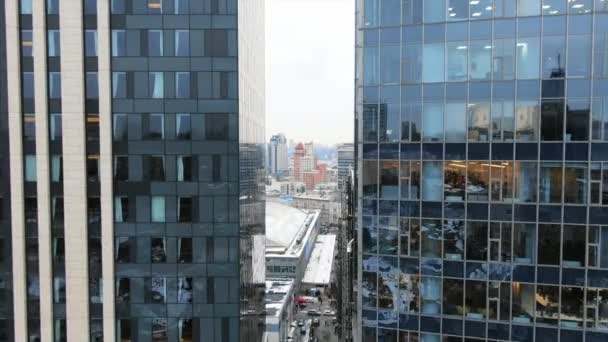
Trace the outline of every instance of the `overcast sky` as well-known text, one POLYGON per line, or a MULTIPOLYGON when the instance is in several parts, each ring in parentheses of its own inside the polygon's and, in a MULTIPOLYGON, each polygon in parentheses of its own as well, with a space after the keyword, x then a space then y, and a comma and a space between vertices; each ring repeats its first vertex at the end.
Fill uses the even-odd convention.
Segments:
POLYGON ((331 144, 353 141, 354 73, 354 0, 266 0, 266 133, 268 137, 278 132, 283 132, 288 140, 301 141, 313 140, 318 143, 331 144))

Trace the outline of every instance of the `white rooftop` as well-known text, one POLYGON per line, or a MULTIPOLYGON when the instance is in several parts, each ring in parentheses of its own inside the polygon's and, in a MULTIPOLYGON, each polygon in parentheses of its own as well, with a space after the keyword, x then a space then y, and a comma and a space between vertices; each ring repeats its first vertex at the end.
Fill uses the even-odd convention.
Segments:
POLYGON ((288 247, 305 224, 308 214, 307 212, 278 202, 270 201, 266 201, 266 247, 279 247, 286 248, 288 247))
POLYGON ((333 266, 334 252, 336 240, 336 235, 318 235, 314 248, 311 255, 302 281, 303 283, 323 285, 328 285, 330 281, 332 266, 333 266))
POLYGON ((286 300, 289 300, 288 296, 292 289, 293 284, 293 280, 285 279, 266 279, 265 301, 266 313, 267 317, 277 317, 280 315, 286 300))

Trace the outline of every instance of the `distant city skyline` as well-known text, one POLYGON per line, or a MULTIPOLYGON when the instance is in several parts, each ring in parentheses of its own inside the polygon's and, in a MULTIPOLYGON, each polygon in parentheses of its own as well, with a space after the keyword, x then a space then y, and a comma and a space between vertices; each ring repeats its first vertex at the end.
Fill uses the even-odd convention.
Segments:
POLYGON ((267 142, 272 135, 281 132, 290 140, 303 142, 313 140, 319 144, 332 144, 353 142, 354 83, 353 79, 354 63, 354 2, 347 0, 269 0, 266 4, 266 81, 266 137, 267 142), (313 17, 315 25, 310 25, 313 17))

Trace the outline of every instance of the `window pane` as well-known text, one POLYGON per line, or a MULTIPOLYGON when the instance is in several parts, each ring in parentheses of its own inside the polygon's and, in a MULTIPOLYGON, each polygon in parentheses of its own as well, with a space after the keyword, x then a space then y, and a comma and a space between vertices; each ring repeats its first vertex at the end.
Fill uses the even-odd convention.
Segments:
POLYGON ((536 232, 536 224, 515 223, 514 225, 513 236, 513 249, 514 257, 513 261, 516 263, 532 264, 535 262, 536 232))
POLYGON ((150 92, 149 96, 153 98, 163 98, 164 96, 164 76, 162 72, 150 72, 149 75, 149 92, 150 92))
POLYGON ((50 72, 49 75, 49 98, 54 99, 60 99, 61 97, 61 74, 58 72, 50 72))
POLYGON ((402 53, 402 78, 405 83, 415 83, 420 82, 422 75, 421 73, 422 69, 422 44, 413 44, 411 45, 404 45, 402 53))
POLYGON ((364 50, 364 54, 363 63, 364 61, 363 70, 363 82, 365 85, 376 84, 379 82, 378 69, 378 47, 366 47, 364 50))
POLYGON ((469 16, 469 0, 448 0, 448 20, 466 20, 469 16))
POLYGON ((163 56, 163 38, 162 40, 163 31, 159 30, 148 30, 148 56, 163 56))
POLYGON ((96 72, 87 72, 86 75, 86 98, 89 99, 97 99, 99 96, 98 77, 98 73, 96 72))
POLYGON ((466 122, 466 102, 447 102, 445 110, 445 124, 446 128, 445 136, 445 140, 449 142, 458 141, 466 141, 466 132, 465 128, 466 122))
POLYGON ((387 199, 398 199, 399 189, 399 165, 398 161, 381 161, 380 178, 380 198, 387 199))
POLYGON ((515 173, 515 202, 536 202, 537 194, 536 196, 537 186, 537 162, 515 162, 514 175, 515 173))
POLYGON ((190 73, 188 72, 178 72, 174 75, 176 75, 176 98, 189 98, 190 96, 190 73))
POLYGON ((176 114, 176 135, 177 139, 184 139, 182 140, 190 139, 191 135, 191 118, 190 114, 176 114))
POLYGON ((493 49, 494 54, 492 66, 493 70, 493 76, 495 80, 509 80, 514 79, 515 73, 515 39, 495 39, 493 49))
POLYGON ((470 58, 469 62, 470 78, 472 80, 490 80, 490 75, 492 55, 492 46, 490 41, 472 41, 470 47, 470 58))
POLYGON ((85 9, 85 14, 93 15, 97 13, 97 0, 84 0, 85 9))
POLYGON ((562 195, 562 167, 561 163, 553 162, 541 162, 540 167, 539 199, 540 203, 560 203, 562 195))
POLYGON ((521 100, 517 102, 516 111, 516 124, 517 140, 522 141, 533 141, 537 139, 537 132, 539 111, 539 107, 537 101, 527 100, 521 100))
POLYGON ((33 72, 23 72, 22 75, 22 96, 27 99, 33 99, 34 97, 34 77, 33 72))
POLYGON ((443 183, 443 171, 442 162, 423 162, 422 173, 422 199, 426 201, 442 201, 443 183))
POLYGON ((568 38, 568 70, 567 68, 568 77, 589 77, 591 70, 591 35, 570 35, 568 38))
POLYGON ((160 196, 154 196, 152 197, 151 198, 151 218, 152 222, 165 222, 165 198, 160 196))
POLYGON ((543 99, 541 107, 541 139, 544 141, 559 141, 563 140, 564 100, 551 100, 543 99))
POLYGON ((62 122, 61 113, 51 113, 50 116, 50 137, 51 141, 57 141, 61 140, 62 132, 62 122))
POLYGON ((23 14, 32 14, 32 0, 20 0, 20 13, 23 14))
POLYGON ((467 166, 467 199, 470 201, 481 201, 486 202, 488 201, 489 179, 489 164, 485 162, 468 162, 467 166))
POLYGON ((534 79, 539 77, 539 60, 540 56, 539 41, 539 37, 532 37, 528 38, 519 38, 517 42, 517 79, 534 79))
POLYGON ((430 102, 424 103, 423 116, 423 141, 443 141, 443 112, 444 108, 443 103, 430 102))
POLYGON ((538 264, 559 265, 560 261, 561 230, 559 225, 539 224, 538 264))
POLYGON ((112 30, 112 56, 125 56, 126 54, 126 34, 124 30, 112 30))
POLYGON ((452 42, 447 44, 447 81, 466 81, 468 77, 468 71, 467 52, 468 48, 466 42, 452 42))
POLYGON ((396 45, 391 46, 385 46, 381 47, 380 54, 380 60, 381 79, 382 83, 398 83, 400 74, 399 70, 400 66, 400 46, 396 45))
POLYGON ((97 36, 97 31, 95 30, 86 30, 85 33, 85 52, 87 57, 96 56, 98 55, 97 49, 98 45, 97 36))
POLYGON ((35 155, 26 155, 25 158, 25 181, 28 182, 36 182, 37 178, 36 157, 35 155))
POLYGON ((49 57, 53 57, 60 56, 60 34, 59 30, 48 30, 48 55, 49 57))
MULTIPOLYGON (((178 56, 189 56, 190 52, 189 35, 189 31, 187 30, 176 30, 175 33, 175 55, 178 56)), ((180 0, 175 0, 178 1, 180 0)))
POLYGON ((377 196, 378 178, 378 162, 374 161, 365 160, 363 163, 362 173, 363 193, 363 197, 370 197, 374 198, 377 196))
POLYGON ((489 141, 490 109, 490 103, 484 102, 477 103, 468 103, 468 137, 469 141, 489 141))
POLYGON ((445 0, 423 0, 424 8, 424 22, 426 23, 431 22, 435 22, 444 21, 446 15, 445 4, 445 0))
POLYGON ((111 0, 111 13, 114 14, 124 14, 125 12, 125 0, 111 0))
POLYGON ((399 141, 400 137, 400 112, 399 114, 400 106, 398 103, 392 103, 386 104, 384 103, 380 105, 380 137, 380 141, 387 142, 395 142, 399 141))
POLYGON ((587 203, 587 193, 588 175, 587 164, 581 163, 566 163, 564 178, 564 201, 567 203, 583 204, 587 203))
POLYGON ((174 13, 177 14, 188 14, 189 12, 189 1, 191 0, 175 0, 174 5, 174 13))
POLYGON ((571 100, 569 99, 567 103, 566 114, 566 141, 586 141, 589 137, 589 119, 590 113, 589 102, 586 100, 571 100))
POLYGON ((444 199, 447 201, 463 201, 465 196, 466 176, 466 166, 463 162, 459 161, 446 161, 444 165, 444 199))
POLYGON ((540 11, 541 7, 540 4, 540 0, 517 0, 517 10, 518 16, 533 16, 540 15, 540 11))
POLYGON ((592 140, 599 140, 608 141, 608 96, 604 97, 597 97, 593 99, 593 104, 592 108, 593 114, 592 133, 593 135, 592 140))
POLYGON ((125 98, 127 94, 126 89, 127 89, 126 85, 127 81, 125 72, 113 72, 113 78, 112 82, 113 90, 113 98, 125 98))
POLYGON ((493 140, 500 141, 512 141, 514 137, 514 106, 513 101, 505 100, 507 101, 498 100, 494 100, 492 106, 492 132, 493 140))
POLYGON ((554 78, 560 78, 565 77, 565 63, 566 59, 565 48, 565 41, 564 37, 558 36, 550 36, 546 37, 543 37, 543 43, 542 74, 543 79, 554 78))
POLYGON ((125 114, 114 114, 113 119, 113 137, 115 141, 122 141, 126 140, 128 136, 128 132, 127 115, 125 114))
POLYGON ((440 44, 423 44, 423 63, 422 78, 423 82, 444 82, 444 44, 442 43, 440 44))
POLYGON ((150 114, 148 124, 148 131, 147 138, 152 139, 164 139, 164 114, 156 114, 150 114))
POLYGON ((488 238, 487 223, 483 222, 467 221, 467 260, 472 260, 487 261, 487 248, 488 238))

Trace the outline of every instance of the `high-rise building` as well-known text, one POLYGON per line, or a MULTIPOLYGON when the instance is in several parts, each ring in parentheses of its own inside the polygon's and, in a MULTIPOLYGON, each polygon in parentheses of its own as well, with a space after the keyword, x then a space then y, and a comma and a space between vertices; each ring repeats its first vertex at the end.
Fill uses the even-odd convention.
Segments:
POLYGON ((264 330, 264 33, 264 1, 214 0, 4 0, 1 7, 0 88, 0 329, 1 341, 260 341, 264 330))
POLYGON ((470 0, 359 0, 357 15, 357 90, 356 100, 359 192, 357 218, 359 239, 358 322, 361 341, 608 341, 608 107, 608 1, 470 0))
POLYGON ((346 143, 344 144, 339 144, 337 147, 337 153, 338 175, 338 185, 342 190, 343 183, 349 175, 349 171, 354 168, 354 145, 351 143, 346 143))
POLYGON ((281 175, 288 172, 288 154, 287 141, 285 137, 282 133, 272 136, 268 145, 268 163, 269 173, 276 175, 281 175))

